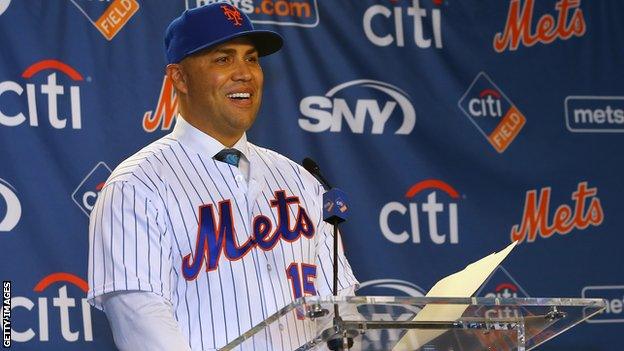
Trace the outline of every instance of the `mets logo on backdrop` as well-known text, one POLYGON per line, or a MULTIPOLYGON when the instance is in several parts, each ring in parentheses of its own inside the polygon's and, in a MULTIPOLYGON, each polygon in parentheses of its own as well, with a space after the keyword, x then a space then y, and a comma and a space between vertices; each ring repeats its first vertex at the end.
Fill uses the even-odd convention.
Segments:
POLYGON ((550 209, 556 206, 551 206, 551 197, 552 189, 548 187, 542 188, 538 194, 538 190, 530 190, 526 192, 525 203, 521 223, 513 225, 510 235, 511 241, 517 241, 521 242, 525 240, 530 243, 536 240, 538 234, 543 238, 549 238, 556 233, 563 235, 570 233, 573 229, 583 230, 591 226, 598 226, 602 224, 604 219, 604 212, 600 200, 597 196, 599 190, 595 187, 589 187, 587 181, 578 183, 576 191, 572 192, 571 199, 575 202, 572 206, 565 204, 558 205, 552 216, 549 215, 550 209))
MULTIPOLYGON (((52 59, 47 59, 32 64, 22 72, 21 78, 16 81, 8 80, 0 82, 0 96, 7 94, 0 104, 0 126, 13 127, 19 126, 25 123, 32 127, 39 127, 40 123, 51 126, 55 129, 72 129, 77 130, 82 128, 81 109, 81 90, 80 85, 85 79, 78 71, 66 63, 52 59), (41 79, 44 73, 45 80, 41 79)), ((87 76, 87 81, 91 80, 87 76)))
POLYGON ((77 206, 82 210, 85 215, 89 216, 94 206, 98 196, 106 181, 112 172, 110 168, 103 162, 99 162, 85 177, 74 191, 72 194, 72 199, 77 206))
POLYGON ((143 128, 146 132, 155 132, 159 127, 163 130, 169 130, 171 127, 178 110, 178 99, 172 82, 165 74, 163 80, 159 97, 155 110, 149 110, 144 113, 142 122, 143 128))
POLYGON ((222 2, 227 3, 237 8, 248 16, 253 23, 293 26, 308 27, 316 27, 319 22, 318 0, 185 0, 186 9, 194 8, 209 4, 222 2))
POLYGON ((468 89, 458 103, 460 109, 466 114, 477 129, 490 143, 498 153, 504 152, 517 136, 526 122, 526 118, 524 116, 504 93, 495 84, 486 73, 480 72, 473 81, 468 89))
POLYGON ((107 40, 111 41, 127 23, 130 19, 139 9, 139 3, 135 0, 101 0, 97 1, 87 0, 70 0, 80 11, 100 32, 107 40))
POLYGON ((522 6, 520 0, 511 0, 504 30, 495 34, 493 41, 494 50, 500 53, 508 49, 512 51, 516 50, 521 44, 527 47, 530 47, 538 43, 549 44, 557 39, 566 40, 574 36, 581 37, 586 33, 586 25, 582 10, 579 8, 581 0, 559 0, 555 5, 556 17, 550 14, 542 14, 534 28, 531 27, 533 16, 535 0, 526 0, 522 6))

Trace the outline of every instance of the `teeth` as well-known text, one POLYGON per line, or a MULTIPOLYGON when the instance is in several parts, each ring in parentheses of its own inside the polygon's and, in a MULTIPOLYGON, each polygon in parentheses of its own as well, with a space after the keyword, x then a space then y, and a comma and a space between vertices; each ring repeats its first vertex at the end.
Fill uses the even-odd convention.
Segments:
POLYGON ((228 96, 226 97, 230 98, 237 98, 241 99, 246 98, 250 98, 251 94, 249 93, 234 93, 226 95, 228 96))

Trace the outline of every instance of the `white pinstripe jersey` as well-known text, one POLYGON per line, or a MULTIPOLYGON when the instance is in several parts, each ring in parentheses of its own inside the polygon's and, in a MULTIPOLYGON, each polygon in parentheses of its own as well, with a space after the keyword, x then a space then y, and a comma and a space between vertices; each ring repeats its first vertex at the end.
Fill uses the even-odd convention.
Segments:
MULTIPOLYGON (((296 295, 309 294, 330 295, 332 284, 332 228, 322 221, 322 187, 311 175, 296 163, 277 153, 248 143, 249 169, 249 183, 245 182, 238 168, 219 161, 204 153, 198 140, 208 136, 183 121, 177 123, 172 133, 149 145, 120 164, 107 181, 92 212, 90 221, 89 290, 88 297, 94 306, 101 309, 100 295, 115 291, 138 290, 152 292, 170 301, 175 309, 175 317, 193 350, 210 350, 221 347, 294 300, 296 295)), ((289 322, 283 330, 265 336, 269 343, 260 350, 293 350, 312 337, 310 330, 289 330, 297 327, 289 322)), ((339 288, 343 289, 358 284, 340 247, 339 288)))

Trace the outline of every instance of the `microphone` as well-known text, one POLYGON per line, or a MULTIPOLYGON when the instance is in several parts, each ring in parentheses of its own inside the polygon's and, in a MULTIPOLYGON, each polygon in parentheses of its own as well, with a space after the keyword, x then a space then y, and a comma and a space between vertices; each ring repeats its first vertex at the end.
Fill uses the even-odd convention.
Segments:
POLYGON ((329 190, 333 188, 327 180, 322 174, 318 165, 315 161, 308 157, 305 157, 302 162, 302 166, 309 172, 323 185, 326 190, 329 190))

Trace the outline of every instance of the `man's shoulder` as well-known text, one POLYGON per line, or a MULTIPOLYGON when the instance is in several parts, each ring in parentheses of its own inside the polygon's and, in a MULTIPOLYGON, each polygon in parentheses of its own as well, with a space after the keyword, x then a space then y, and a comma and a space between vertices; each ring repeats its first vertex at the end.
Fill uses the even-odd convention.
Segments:
POLYGON ((122 182, 148 189, 148 190, 157 192, 162 185, 163 180, 161 175, 165 173, 166 163, 163 153, 170 148, 177 142, 168 135, 149 144, 121 162, 114 170, 106 182, 106 186, 115 183, 122 182))

